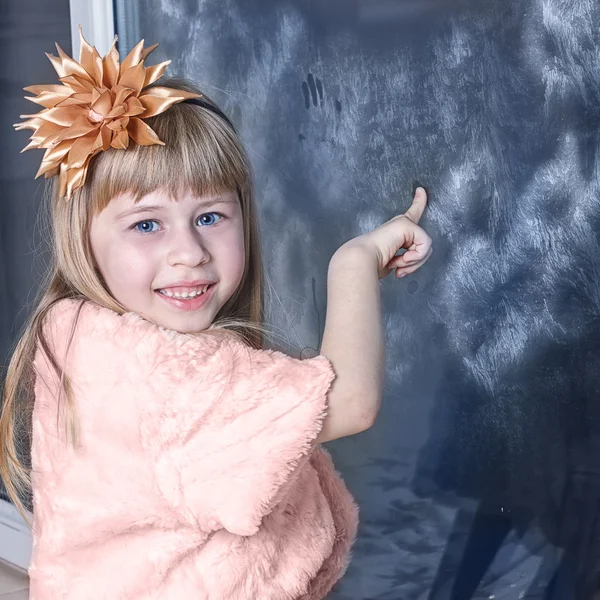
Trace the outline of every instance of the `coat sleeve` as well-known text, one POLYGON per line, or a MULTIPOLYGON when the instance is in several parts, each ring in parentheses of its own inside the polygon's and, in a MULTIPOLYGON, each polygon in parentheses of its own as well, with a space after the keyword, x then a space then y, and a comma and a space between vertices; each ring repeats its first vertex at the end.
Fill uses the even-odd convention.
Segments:
POLYGON ((257 532, 262 519, 279 500, 314 447, 326 413, 327 394, 334 376, 330 362, 323 356, 305 360, 294 359, 280 352, 251 349, 236 340, 195 341, 180 348, 160 347, 160 366, 154 374, 164 400, 155 412, 146 413, 142 431, 143 439, 155 465, 157 483, 170 504, 200 528, 212 530, 223 528, 238 535, 251 535, 257 532))

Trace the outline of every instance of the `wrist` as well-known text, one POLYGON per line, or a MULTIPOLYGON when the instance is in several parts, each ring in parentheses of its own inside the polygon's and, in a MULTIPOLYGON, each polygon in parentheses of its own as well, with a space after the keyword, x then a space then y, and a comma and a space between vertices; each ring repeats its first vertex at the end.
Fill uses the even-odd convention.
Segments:
POLYGON ((363 242, 360 237, 350 240, 338 248, 330 260, 329 267, 329 271, 340 269, 346 270, 367 269, 377 274, 378 257, 377 253, 373 247, 363 242))

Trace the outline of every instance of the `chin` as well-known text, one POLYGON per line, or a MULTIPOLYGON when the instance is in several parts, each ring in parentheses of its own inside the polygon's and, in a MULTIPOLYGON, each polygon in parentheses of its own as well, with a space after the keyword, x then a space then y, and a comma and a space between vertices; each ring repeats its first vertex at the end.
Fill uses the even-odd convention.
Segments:
POLYGON ((209 328, 212 321, 208 321, 207 319, 185 319, 181 320, 177 319, 173 319, 168 323, 163 324, 162 326, 184 334, 191 334, 200 333, 209 328))
POLYGON ((199 334, 207 330, 210 325, 205 326, 199 325, 201 326, 194 326, 177 328, 173 329, 179 333, 192 335, 195 334, 199 334))
POLYGON ((144 318, 158 326, 184 334, 190 334, 199 333, 209 328, 212 322, 209 315, 186 315, 179 318, 173 315, 167 315, 145 314, 141 313, 144 318))

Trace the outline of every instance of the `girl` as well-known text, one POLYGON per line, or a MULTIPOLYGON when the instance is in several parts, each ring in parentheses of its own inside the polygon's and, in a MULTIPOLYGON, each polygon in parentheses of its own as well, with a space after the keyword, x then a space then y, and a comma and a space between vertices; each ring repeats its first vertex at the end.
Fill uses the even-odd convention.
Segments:
POLYGON ((52 265, 37 306, 10 362, 4 389, 0 431, 0 472, 15 503, 26 517, 24 499, 32 492, 34 541, 30 575, 32 600, 322 599, 344 572, 357 525, 356 507, 320 443, 365 431, 373 424, 380 403, 384 358, 378 281, 394 271, 399 278, 417 270, 431 254, 431 240, 417 224, 425 209, 426 195, 420 188, 408 212, 338 248, 329 264, 327 317, 320 356, 302 361, 263 347, 262 267, 249 164, 232 124, 212 102, 190 85, 172 80, 168 87, 155 85, 166 64, 146 68, 142 42, 120 64, 114 46, 104 59, 83 39, 79 63, 63 54, 51 58, 63 85, 27 87, 44 109, 24 122, 34 131, 30 147, 47 148, 40 172, 55 179, 50 204, 54 244, 52 265), (31 472, 21 445, 31 436, 31 472))

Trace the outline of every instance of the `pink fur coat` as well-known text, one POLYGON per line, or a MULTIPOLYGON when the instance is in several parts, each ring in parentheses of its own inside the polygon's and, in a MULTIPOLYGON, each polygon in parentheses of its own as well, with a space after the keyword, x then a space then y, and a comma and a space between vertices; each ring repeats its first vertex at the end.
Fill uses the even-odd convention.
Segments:
POLYGON ((357 525, 357 509, 326 452, 315 443, 326 409, 327 392, 334 377, 330 363, 323 356, 301 361, 275 351, 250 349, 229 335, 188 336, 161 328, 130 312, 122 316, 94 304, 65 300, 53 308, 44 326, 54 354, 71 379, 80 438, 76 448, 65 441, 64 396, 58 400, 58 380, 41 348, 36 355, 36 396, 33 416, 32 471, 34 510, 34 546, 30 570, 30 600, 313 600, 323 599, 344 572, 357 525), (72 334, 71 346, 65 360, 65 349, 72 334))

